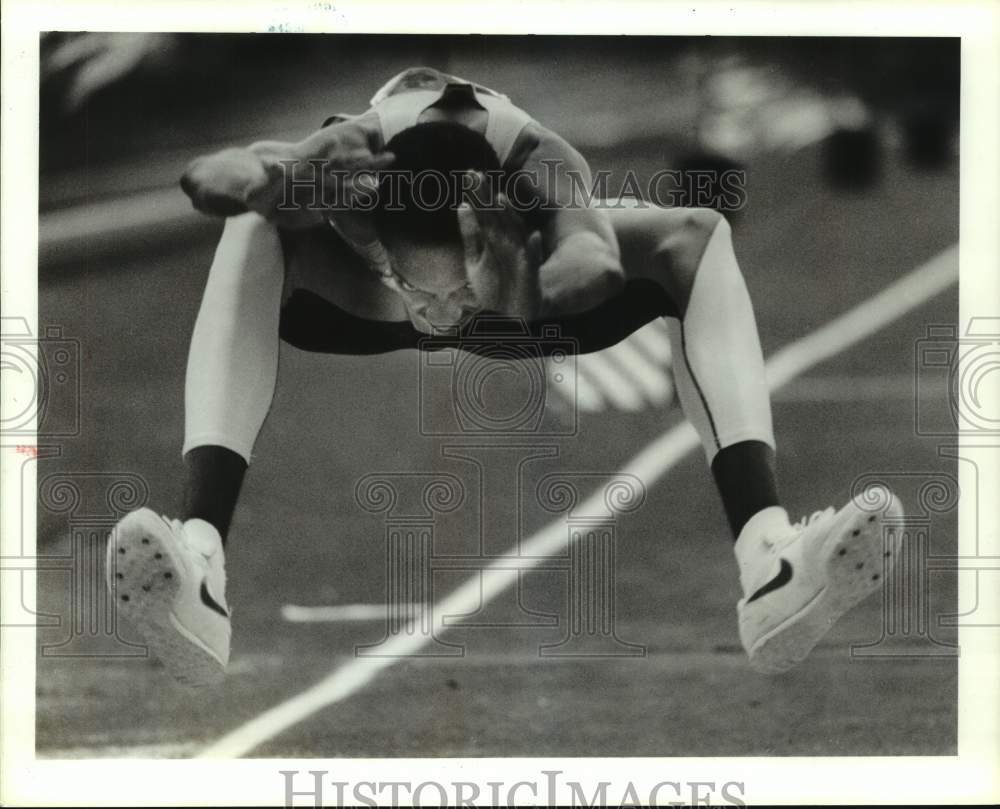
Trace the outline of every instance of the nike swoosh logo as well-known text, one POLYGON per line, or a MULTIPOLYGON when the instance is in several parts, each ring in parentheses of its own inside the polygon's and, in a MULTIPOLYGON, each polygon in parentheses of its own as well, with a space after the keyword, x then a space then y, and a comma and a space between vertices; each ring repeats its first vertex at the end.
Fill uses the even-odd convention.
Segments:
POLYGON ((204 605, 228 619, 230 617, 228 612, 213 598, 208 589, 207 584, 207 579, 203 579, 200 589, 200 596, 204 605))
POLYGON ((793 573, 792 565, 784 558, 780 558, 780 569, 776 576, 761 587, 747 600, 748 604, 778 589, 786 584, 791 580, 793 573))

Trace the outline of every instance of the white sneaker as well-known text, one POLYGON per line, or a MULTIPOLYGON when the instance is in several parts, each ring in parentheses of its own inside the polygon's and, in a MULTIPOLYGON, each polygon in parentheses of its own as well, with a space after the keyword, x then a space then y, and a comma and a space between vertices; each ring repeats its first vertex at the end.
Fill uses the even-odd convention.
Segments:
POLYGON ((190 685, 208 685, 222 681, 229 656, 231 631, 230 614, 225 598, 224 555, 220 536, 212 525, 200 519, 169 521, 145 507, 125 516, 112 531, 107 550, 107 582, 118 609, 139 631, 152 652, 178 680, 190 685))
POLYGON ((795 525, 789 525, 786 511, 777 507, 767 509, 754 516, 743 529, 735 547, 744 597, 738 603, 739 633, 752 667, 762 673, 784 672, 802 661, 831 627, 846 612, 882 585, 885 575, 898 555, 900 530, 883 532, 884 520, 900 521, 904 513, 897 498, 881 486, 867 490, 836 512, 830 507, 795 525))

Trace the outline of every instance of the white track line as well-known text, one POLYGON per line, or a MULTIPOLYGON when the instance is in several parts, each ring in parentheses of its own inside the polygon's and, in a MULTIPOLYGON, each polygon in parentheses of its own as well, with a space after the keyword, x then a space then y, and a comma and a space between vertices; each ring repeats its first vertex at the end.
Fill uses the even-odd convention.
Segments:
MULTIPOLYGON (((958 281, 958 250, 955 244, 870 299, 774 354, 766 365, 770 390, 781 387, 806 370, 843 351, 908 313, 958 281)), ((272 708, 222 737, 204 750, 197 758, 238 758, 328 706, 345 699, 369 684, 382 671, 423 646, 428 638, 419 631, 397 635, 384 645, 382 657, 354 658, 305 691, 272 708)), ((622 468, 621 473, 637 476, 648 489, 700 444, 696 432, 686 421, 662 434, 622 468)), ((476 574, 443 600, 434 610, 434 632, 438 637, 447 629, 442 616, 470 613, 489 602, 514 581, 516 577, 476 574)), ((556 520, 495 561, 490 568, 502 568, 507 557, 517 557, 521 570, 530 565, 529 556, 537 563, 565 548, 567 533, 564 521, 556 520)), ((603 494, 598 490, 580 506, 581 514, 603 505, 603 494)))
POLYGON ((665 406, 673 396, 673 387, 666 368, 648 359, 644 353, 628 340, 626 340, 611 348, 609 358, 620 365, 623 373, 629 377, 645 397, 647 406, 665 406))
POLYGON ((607 406, 603 394, 584 374, 577 370, 574 377, 575 387, 570 387, 565 390, 561 387, 555 389, 568 398, 567 408, 571 409, 574 405, 582 412, 599 412, 605 410, 607 406))
MULTIPOLYGON (((352 622, 385 619, 387 615, 387 604, 383 602, 378 604, 355 604, 310 606, 284 605, 281 610, 282 617, 285 621, 293 623, 338 622, 352 622)), ((402 604, 397 606, 401 613, 416 614, 424 606, 419 604, 402 604)))
POLYGON ((642 350, 656 364, 666 366, 670 364, 672 354, 668 329, 665 319, 658 318, 628 337, 627 341, 642 350))
POLYGON ((637 390, 631 379, 624 375, 617 363, 613 361, 606 351, 581 356, 577 358, 577 377, 586 377, 597 388, 613 407, 626 412, 638 412, 644 409, 645 401, 641 392, 637 390))

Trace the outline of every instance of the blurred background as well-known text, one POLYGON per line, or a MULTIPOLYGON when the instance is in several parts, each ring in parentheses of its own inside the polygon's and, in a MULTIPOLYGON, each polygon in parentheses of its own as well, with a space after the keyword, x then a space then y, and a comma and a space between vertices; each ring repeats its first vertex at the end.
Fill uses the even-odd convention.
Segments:
POLYGON ((567 138, 602 167, 604 150, 620 150, 641 142, 658 169, 744 166, 756 156, 824 141, 825 180, 836 186, 865 189, 878 181, 886 150, 900 151, 914 168, 941 169, 954 160, 958 119, 959 43, 956 39, 649 37, 483 37, 337 35, 204 35, 61 32, 42 37, 40 209, 44 258, 82 235, 99 242, 105 213, 129 211, 127 217, 111 216, 118 248, 124 231, 158 217, 157 234, 174 235, 162 226, 199 222, 176 194, 178 176, 189 159, 206 151, 265 138, 299 140, 333 112, 361 112, 383 79, 410 65, 425 64, 499 88, 535 117, 567 138), (73 219, 67 208, 126 200, 135 203, 144 204, 84 209, 73 219))
MULTIPOLYGON (((39 553, 63 561, 39 576, 38 739, 39 756, 184 756, 305 687, 385 633, 378 620, 299 620, 289 608, 361 605, 377 617, 385 596, 384 525, 354 501, 354 484, 369 471, 446 470, 475 485, 474 469, 441 456, 447 440, 420 432, 420 358, 403 353, 373 359, 313 356, 282 346, 280 385, 237 513, 228 564, 237 627, 231 676, 225 687, 191 696, 138 651, 130 627, 117 625, 100 583, 104 535, 122 512, 143 501, 172 516, 179 500, 184 366, 188 341, 221 222, 195 214, 177 182, 188 161, 199 154, 260 139, 299 140, 335 112, 358 113, 386 79, 408 66, 429 65, 498 90, 582 151, 593 168, 647 177, 661 169, 737 168, 746 172, 746 206, 731 213, 736 251, 753 298, 765 354, 797 340, 939 254, 958 240, 959 43, 957 39, 139 34, 51 33, 42 37, 39 230, 40 321, 77 354, 70 380, 50 396, 60 454, 39 459, 39 553), (115 480, 131 487, 128 498, 109 496, 115 480), (67 481, 76 488, 73 503, 57 495, 67 481)), ((595 755, 881 755, 955 753, 955 629, 903 640, 901 653, 878 653, 886 613, 876 596, 846 617, 801 668, 774 680, 750 673, 736 635, 737 579, 721 509, 699 452, 649 492, 644 508, 622 520, 617 576, 619 636, 647 648, 644 658, 539 660, 538 643, 558 641, 563 627, 539 624, 453 630, 470 651, 463 659, 421 658, 396 664, 358 695, 254 751, 274 756, 595 755), (859 642, 876 650, 863 660, 849 653, 859 642)), ((931 326, 957 322, 956 286, 855 348, 831 359, 777 393, 774 404, 783 486, 793 518, 847 500, 852 482, 865 474, 896 474, 903 489, 920 484, 906 470, 947 478, 955 467, 914 419, 928 412, 946 423, 947 401, 920 393, 915 347, 931 326)), ((553 389, 545 407, 575 428, 551 442, 560 455, 539 470, 613 471, 682 416, 673 401, 669 349, 660 323, 619 346, 579 360, 575 390, 553 389)), ((487 491, 488 515, 464 515, 434 539, 452 553, 470 552, 477 517, 494 526, 496 547, 510 548, 520 525, 531 532, 546 522, 545 514, 515 515, 511 499, 487 491)), ((532 610, 558 612, 566 582, 540 571, 518 593, 532 610)), ((918 609, 956 612, 955 581, 938 575, 918 609)), ((931 548, 945 554, 955 547, 955 515, 934 514, 931 548)), ((450 592, 465 576, 443 573, 440 593, 450 592)))

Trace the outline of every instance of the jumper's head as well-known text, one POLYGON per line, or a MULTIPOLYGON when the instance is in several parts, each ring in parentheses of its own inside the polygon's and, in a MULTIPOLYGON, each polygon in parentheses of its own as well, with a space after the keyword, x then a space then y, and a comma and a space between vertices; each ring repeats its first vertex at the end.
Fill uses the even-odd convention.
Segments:
MULTIPOLYGON (((396 156, 392 168, 380 176, 377 205, 374 212, 376 230, 389 255, 394 274, 392 286, 401 295, 411 320, 418 329, 428 332, 459 325, 478 310, 478 304, 468 284, 464 260, 464 249, 456 213, 458 205, 469 192, 474 171, 499 179, 501 169, 497 154, 483 136, 463 125, 449 122, 429 122, 401 131, 386 144, 386 149, 396 156)), ((489 194, 488 183, 482 183, 475 196, 482 201, 489 194)))

